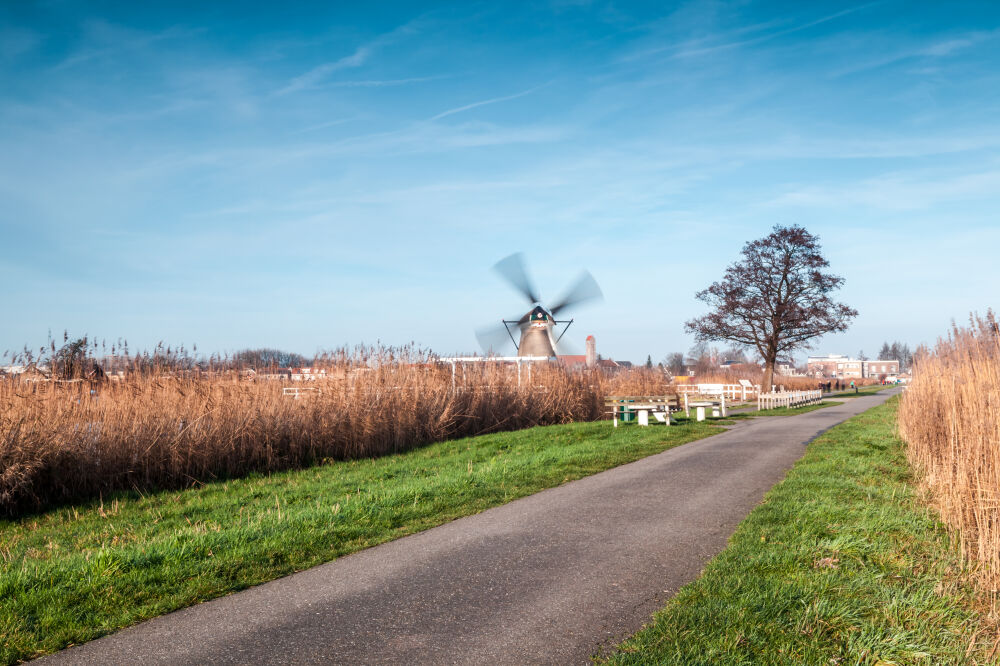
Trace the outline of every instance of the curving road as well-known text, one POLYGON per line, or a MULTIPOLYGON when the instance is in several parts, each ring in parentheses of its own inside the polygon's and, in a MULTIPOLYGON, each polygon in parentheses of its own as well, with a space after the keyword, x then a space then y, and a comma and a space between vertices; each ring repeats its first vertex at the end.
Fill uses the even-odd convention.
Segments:
POLYGON ((890 392, 790 417, 770 417, 741 422, 725 432, 329 563, 238 593, 167 615, 42 660, 54 664, 327 664, 331 663, 456 664, 583 663, 638 630, 681 586, 697 577, 705 563, 722 549, 737 525, 803 453, 805 444, 824 430, 885 400, 890 392))

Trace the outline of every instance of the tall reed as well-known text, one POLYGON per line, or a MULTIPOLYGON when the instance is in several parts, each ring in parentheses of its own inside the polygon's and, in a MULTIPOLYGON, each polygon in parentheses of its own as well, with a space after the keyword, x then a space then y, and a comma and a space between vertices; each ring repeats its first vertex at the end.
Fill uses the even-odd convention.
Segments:
POLYGON ((965 557, 976 564, 977 577, 995 605, 1000 584, 1000 334, 994 314, 989 311, 986 317, 972 316, 968 327, 954 327, 946 339, 939 340, 933 351, 916 354, 912 383, 902 397, 899 410, 899 432, 906 441, 908 456, 929 490, 934 504, 947 524, 954 529, 965 557))
POLYGON ((0 381, 0 513, 14 514, 117 490, 179 487, 215 479, 307 465, 327 459, 370 457, 406 450, 429 442, 502 430, 602 418, 603 396, 613 393, 663 393, 669 381, 662 372, 641 369, 609 376, 597 370, 570 371, 553 364, 537 364, 518 381, 516 366, 478 363, 458 368, 453 388, 451 368, 408 350, 368 349, 330 354, 320 360, 327 379, 292 383, 248 377, 243 372, 187 372, 154 368, 128 374, 123 381, 32 382, 21 380, 0 381), (282 394, 286 386, 319 389, 296 399, 282 394))

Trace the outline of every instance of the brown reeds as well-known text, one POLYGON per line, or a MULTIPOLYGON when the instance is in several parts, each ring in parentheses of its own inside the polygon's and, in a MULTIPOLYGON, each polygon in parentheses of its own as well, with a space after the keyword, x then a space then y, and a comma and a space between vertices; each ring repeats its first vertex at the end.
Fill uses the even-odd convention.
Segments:
MULTIPOLYGON (((737 384, 740 379, 746 379, 755 385, 760 385, 764 374, 761 369, 751 366, 745 366, 737 371, 729 370, 720 368, 719 371, 700 375, 691 378, 689 383, 722 384, 737 384)), ((817 388, 822 380, 813 377, 776 375, 774 379, 775 386, 782 386, 787 390, 812 390, 817 388)), ((860 382, 866 380, 858 380, 858 386, 865 385, 860 382)))
POLYGON ((899 410, 899 430, 907 445, 908 456, 928 489, 931 500, 943 519, 955 532, 964 555, 975 565, 976 577, 996 608, 997 592, 1000 587, 1000 332, 994 315, 990 311, 985 318, 972 316, 968 327, 954 327, 947 339, 939 340, 933 351, 920 353, 915 357, 913 379, 902 398, 899 410))
POLYGON ((13 514, 124 489, 176 488, 220 478, 299 467, 331 459, 379 456, 450 438, 535 426, 601 418, 603 396, 612 393, 663 393, 669 381, 662 372, 641 369, 610 375, 594 370, 569 371, 554 364, 537 364, 518 381, 516 365, 472 363, 458 368, 453 388, 451 367, 403 350, 366 350, 361 353, 329 354, 321 361, 327 377, 311 383, 270 380, 236 371, 202 372, 155 369, 129 373, 120 382, 0 380, 0 513, 13 514), (284 387, 316 388, 297 398, 282 394, 284 387))

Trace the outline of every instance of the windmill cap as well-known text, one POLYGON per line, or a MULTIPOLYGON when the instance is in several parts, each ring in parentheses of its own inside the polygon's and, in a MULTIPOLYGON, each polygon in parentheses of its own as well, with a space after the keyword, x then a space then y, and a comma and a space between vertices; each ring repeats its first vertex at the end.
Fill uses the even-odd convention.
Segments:
POLYGON ((536 306, 520 319, 518 323, 524 323, 530 321, 547 321, 552 318, 550 313, 541 306, 536 306))

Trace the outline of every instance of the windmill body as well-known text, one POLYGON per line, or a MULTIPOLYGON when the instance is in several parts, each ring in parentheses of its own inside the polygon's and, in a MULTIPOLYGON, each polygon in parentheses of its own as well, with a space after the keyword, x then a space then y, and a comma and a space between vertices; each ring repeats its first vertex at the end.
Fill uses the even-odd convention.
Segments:
POLYGON ((518 356, 556 357, 554 333, 555 320, 542 306, 536 306, 517 323, 520 329, 520 342, 518 346, 518 356))

